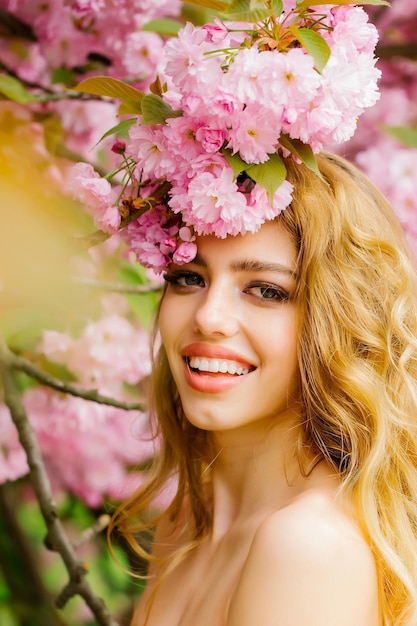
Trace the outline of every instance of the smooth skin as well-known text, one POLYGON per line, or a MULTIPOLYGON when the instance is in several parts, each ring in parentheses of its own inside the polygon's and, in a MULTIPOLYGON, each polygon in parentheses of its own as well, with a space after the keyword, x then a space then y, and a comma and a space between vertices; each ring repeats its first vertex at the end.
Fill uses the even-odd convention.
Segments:
MULTIPOLYGON (((300 421, 297 351, 299 317, 297 299, 296 249, 288 233, 277 222, 268 222, 255 234, 219 239, 210 236, 198 238, 198 260, 186 265, 168 268, 168 288, 161 308, 160 323, 161 335, 187 418, 197 427, 212 432, 212 485, 213 529, 160 584, 146 626, 380 626, 376 572, 372 552, 361 533, 349 500, 339 494, 339 479, 325 461, 315 464, 311 453, 312 472, 303 477, 293 451, 300 421), (241 368, 241 375, 207 370, 227 367, 241 368)), ((189 503, 184 502, 182 516, 175 526, 166 520, 157 528, 153 550, 155 556, 165 558, 191 538, 192 530, 189 503)), ((167 566, 157 561, 151 564, 149 582, 136 610, 131 626, 144 626, 148 600, 167 566)))

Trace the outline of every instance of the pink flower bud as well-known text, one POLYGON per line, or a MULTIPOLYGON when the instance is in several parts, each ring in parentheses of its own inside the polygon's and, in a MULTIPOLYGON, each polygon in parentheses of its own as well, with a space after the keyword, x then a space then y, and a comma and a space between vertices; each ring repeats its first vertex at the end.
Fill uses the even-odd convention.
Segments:
POLYGON ((116 140, 112 146, 111 149, 112 152, 123 155, 125 153, 126 147, 126 142, 121 140, 116 140))
POLYGON ((197 247, 195 243, 188 242, 184 242, 179 245, 177 249, 174 253, 172 259, 174 263, 179 264, 184 264, 192 261, 196 257, 197 253, 197 247))

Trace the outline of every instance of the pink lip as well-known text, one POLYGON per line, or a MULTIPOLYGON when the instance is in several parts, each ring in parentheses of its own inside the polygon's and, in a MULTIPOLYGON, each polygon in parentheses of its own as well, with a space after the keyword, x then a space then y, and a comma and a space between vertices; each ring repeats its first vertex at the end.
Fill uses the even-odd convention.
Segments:
MULTIPOLYGON (((242 383, 250 373, 243 376, 199 373, 190 369, 184 357, 184 372, 185 379, 189 386, 198 391, 206 393, 219 393, 229 390, 242 383)), ((210 344, 200 343, 194 343, 187 346, 183 351, 183 356, 188 357, 196 356, 210 358, 226 359, 234 361, 253 371, 254 366, 236 353, 226 348, 210 344)))
POLYGON ((232 375, 217 375, 201 374, 190 369, 186 361, 184 361, 184 377, 189 386, 195 390, 206 393, 217 393, 224 392, 235 387, 243 382, 250 373, 242 376, 232 375))
POLYGON ((185 347, 182 351, 183 357, 201 357, 222 359, 234 361, 240 364, 245 368, 254 369, 254 365, 246 360, 244 357, 224 347, 205 343, 193 343, 185 347))

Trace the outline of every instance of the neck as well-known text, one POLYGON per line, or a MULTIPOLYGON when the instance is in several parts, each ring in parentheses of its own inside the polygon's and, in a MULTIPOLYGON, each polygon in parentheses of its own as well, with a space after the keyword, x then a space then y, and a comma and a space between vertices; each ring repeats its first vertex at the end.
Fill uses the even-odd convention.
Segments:
POLYGON ((234 524, 239 525, 263 517, 269 513, 280 508, 297 495, 306 478, 302 476, 296 452, 296 444, 299 433, 298 417, 293 414, 281 420, 276 425, 264 429, 249 427, 238 432, 222 432, 213 434, 214 452, 211 470, 213 489, 213 528, 212 537, 214 541, 222 537, 234 524))

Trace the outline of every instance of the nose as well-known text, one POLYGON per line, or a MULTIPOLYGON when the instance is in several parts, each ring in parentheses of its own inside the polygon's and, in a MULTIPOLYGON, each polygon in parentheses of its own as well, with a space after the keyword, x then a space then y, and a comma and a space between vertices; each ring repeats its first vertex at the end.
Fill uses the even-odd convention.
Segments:
POLYGON ((233 287, 224 282, 220 284, 212 284, 206 288, 201 298, 198 302, 195 310, 193 324, 193 331, 205 336, 221 336, 228 337, 232 336, 237 332, 239 327, 238 314, 238 303, 234 293, 233 287))

